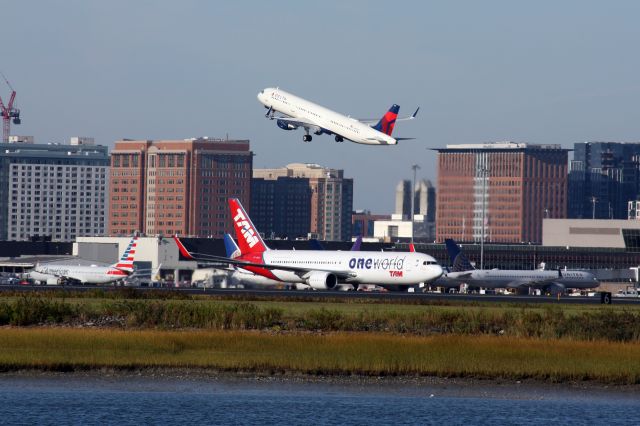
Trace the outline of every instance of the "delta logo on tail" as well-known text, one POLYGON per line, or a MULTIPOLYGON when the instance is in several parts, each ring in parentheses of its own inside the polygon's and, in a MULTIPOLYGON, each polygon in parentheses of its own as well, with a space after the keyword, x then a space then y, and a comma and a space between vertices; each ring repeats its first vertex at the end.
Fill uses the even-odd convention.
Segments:
POLYGON ((398 104, 394 104, 375 126, 371 126, 376 130, 379 131, 389 136, 392 134, 400 108, 398 104))

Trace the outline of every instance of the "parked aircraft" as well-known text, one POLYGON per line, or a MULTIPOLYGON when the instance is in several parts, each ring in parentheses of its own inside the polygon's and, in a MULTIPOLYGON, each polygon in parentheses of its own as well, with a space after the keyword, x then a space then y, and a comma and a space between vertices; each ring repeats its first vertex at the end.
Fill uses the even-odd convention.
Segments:
POLYGON ((465 283, 472 287, 518 289, 536 288, 551 294, 563 293, 567 288, 586 289, 598 287, 600 283, 593 274, 585 271, 571 270, 502 270, 498 269, 484 270, 475 269, 458 245, 452 239, 448 239, 444 241, 452 264, 452 270, 445 274, 446 280, 456 282, 461 284, 465 283))
POLYGON ((258 100, 268 109, 266 116, 271 119, 275 119, 278 127, 284 130, 294 130, 301 127, 305 130, 304 141, 309 143, 312 139, 311 133, 318 135, 324 134, 335 135, 335 142, 343 142, 345 139, 356 143, 374 145, 395 145, 400 140, 406 140, 414 138, 397 138, 391 137, 396 121, 410 120, 416 118, 419 108, 409 117, 397 118, 400 107, 395 103, 381 119, 356 119, 336 112, 294 95, 278 88, 266 88, 257 95, 258 100), (283 116, 275 116, 276 112, 283 114, 283 116))
MULTIPOLYGON (((350 284, 374 284, 392 289, 405 288, 422 283, 429 283, 442 275, 443 271, 433 257, 420 253, 397 252, 343 251, 317 250, 272 250, 267 247, 238 199, 230 198, 229 204, 239 245, 240 254, 235 257, 206 256, 203 260, 227 263, 270 279, 286 283, 297 283, 306 284, 314 289, 326 290, 335 288, 339 282, 350 284)), ((188 255, 186 248, 175 238, 183 255, 188 255)))
MULTIPOLYGON (((228 283, 235 286, 239 284, 253 286, 273 286, 282 285, 282 281, 277 281, 234 266, 226 270, 228 283)), ((240 250, 230 234, 224 234, 224 244, 227 257, 234 259, 240 255, 240 250)), ((183 257, 187 259, 205 261, 209 257, 205 254, 200 254, 196 255, 188 250, 177 236, 173 236, 177 244, 183 257)), ((313 239, 308 241, 314 250, 326 250, 318 240, 313 239)), ((362 243, 362 237, 358 236, 350 251, 359 251, 362 243)), ((338 284, 339 290, 352 290, 358 288, 351 285, 342 285, 338 284)), ((295 288, 299 290, 309 289, 310 287, 306 284, 296 283, 295 288)))
POLYGON ((134 261, 138 237, 134 236, 131 240, 117 263, 109 266, 92 266, 65 264, 39 264, 29 273, 29 277, 35 280, 49 284, 57 283, 61 281, 82 283, 83 284, 103 284, 123 279, 130 275, 134 272, 134 261))

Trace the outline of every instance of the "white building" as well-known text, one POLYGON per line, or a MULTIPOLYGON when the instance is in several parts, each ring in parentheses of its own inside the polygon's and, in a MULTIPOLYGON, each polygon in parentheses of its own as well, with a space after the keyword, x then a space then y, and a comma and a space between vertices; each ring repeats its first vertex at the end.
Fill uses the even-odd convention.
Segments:
POLYGON ((22 241, 37 238, 45 238, 54 241, 72 241, 81 236, 99 236, 105 234, 106 215, 108 208, 106 197, 109 160, 107 147, 90 145, 24 144, 9 143, 0 145, 0 239, 22 241))

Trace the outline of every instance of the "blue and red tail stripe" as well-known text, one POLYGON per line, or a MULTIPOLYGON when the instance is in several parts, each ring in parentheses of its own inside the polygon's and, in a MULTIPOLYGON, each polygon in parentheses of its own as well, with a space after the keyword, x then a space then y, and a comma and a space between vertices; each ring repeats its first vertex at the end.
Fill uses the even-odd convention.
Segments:
POLYGON ((389 136, 392 134, 400 108, 398 104, 394 104, 385 114, 380 120, 373 128, 389 136))

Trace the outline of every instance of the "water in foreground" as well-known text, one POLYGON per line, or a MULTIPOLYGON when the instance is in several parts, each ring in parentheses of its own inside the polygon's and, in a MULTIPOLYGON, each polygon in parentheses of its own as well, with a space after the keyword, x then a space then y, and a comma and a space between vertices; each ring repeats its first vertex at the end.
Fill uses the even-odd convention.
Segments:
POLYGON ((637 388, 629 389, 593 387, 583 388, 534 384, 503 384, 434 379, 418 380, 334 379, 310 381, 301 378, 271 379, 267 378, 165 377, 122 375, 101 376, 97 373, 85 374, 34 374, 0 375, 0 422, 7 424, 259 424, 581 424, 640 424, 640 393, 637 388))

